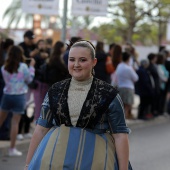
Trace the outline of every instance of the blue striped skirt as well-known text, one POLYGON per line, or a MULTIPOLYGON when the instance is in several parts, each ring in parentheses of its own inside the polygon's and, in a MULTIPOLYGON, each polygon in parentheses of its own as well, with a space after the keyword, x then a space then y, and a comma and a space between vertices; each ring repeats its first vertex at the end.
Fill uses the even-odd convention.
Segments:
POLYGON ((118 170, 118 164, 117 159, 115 155, 115 148, 113 139, 111 135, 106 133, 104 134, 95 134, 86 130, 80 128, 72 127, 68 127, 61 125, 60 127, 56 127, 51 129, 42 140, 34 154, 34 155, 29 165, 28 170, 118 170))

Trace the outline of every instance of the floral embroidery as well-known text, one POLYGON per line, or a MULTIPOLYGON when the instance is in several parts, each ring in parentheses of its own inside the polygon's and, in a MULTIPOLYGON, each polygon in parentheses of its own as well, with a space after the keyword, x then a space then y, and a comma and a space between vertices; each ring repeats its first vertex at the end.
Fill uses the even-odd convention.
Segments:
MULTIPOLYGON (((87 97, 84 103, 78 120, 76 126, 79 127, 93 129, 98 122, 100 122, 103 116, 107 111, 108 108, 110 104, 116 96, 118 92, 115 88, 101 80, 94 78, 90 89, 87 95, 87 97)), ((52 111, 54 118, 58 123, 59 125, 64 124, 67 126, 72 126, 70 117, 69 112, 67 100, 68 96, 68 91, 71 80, 72 79, 68 79, 63 81, 62 81, 55 84, 50 88, 49 92, 49 96, 50 110, 52 111)))

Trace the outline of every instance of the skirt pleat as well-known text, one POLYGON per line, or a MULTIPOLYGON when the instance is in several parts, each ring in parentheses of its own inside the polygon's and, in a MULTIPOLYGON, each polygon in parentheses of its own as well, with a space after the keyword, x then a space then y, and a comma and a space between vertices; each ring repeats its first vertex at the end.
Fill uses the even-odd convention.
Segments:
POLYGON ((60 127, 56 127, 51 129, 46 135, 41 142, 36 150, 28 168, 28 170, 118 170, 118 164, 117 159, 115 155, 115 148, 113 139, 111 135, 107 133, 103 134, 96 134, 80 128, 74 127, 68 127, 61 125, 60 127))

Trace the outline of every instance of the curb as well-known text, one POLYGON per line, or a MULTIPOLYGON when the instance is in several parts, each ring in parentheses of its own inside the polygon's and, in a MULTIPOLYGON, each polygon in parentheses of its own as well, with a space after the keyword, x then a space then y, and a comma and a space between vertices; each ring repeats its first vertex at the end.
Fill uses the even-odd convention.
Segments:
POLYGON ((126 120, 127 126, 130 128, 135 129, 148 126, 155 125, 163 123, 170 122, 170 116, 165 114, 166 115, 159 116, 150 120, 138 120, 140 119, 132 120, 126 120))

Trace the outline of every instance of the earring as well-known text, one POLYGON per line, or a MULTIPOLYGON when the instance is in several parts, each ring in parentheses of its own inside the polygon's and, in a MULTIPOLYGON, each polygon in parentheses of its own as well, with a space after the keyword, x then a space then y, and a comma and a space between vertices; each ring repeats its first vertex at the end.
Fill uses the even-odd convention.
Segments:
POLYGON ((95 71, 93 67, 92 72, 93 77, 95 75, 95 71))

